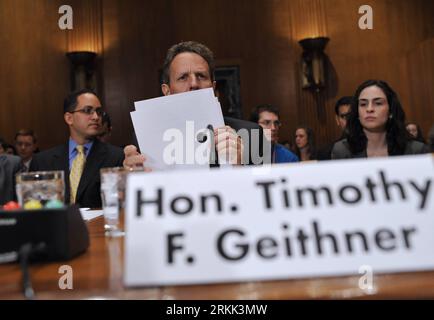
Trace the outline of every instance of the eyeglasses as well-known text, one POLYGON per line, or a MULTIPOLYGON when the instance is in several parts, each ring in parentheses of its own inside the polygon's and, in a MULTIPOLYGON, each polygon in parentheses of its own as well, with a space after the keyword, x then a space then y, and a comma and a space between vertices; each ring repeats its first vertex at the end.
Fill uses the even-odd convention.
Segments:
POLYGON ((71 111, 68 113, 72 113, 79 112, 89 116, 93 115, 96 111, 97 116, 101 117, 105 116, 106 112, 101 109, 103 108, 100 107, 96 108, 89 106, 85 106, 84 108, 77 110, 71 111))
POLYGON ((348 119, 350 115, 350 113, 344 113, 339 115, 340 118, 348 120, 348 119))
POLYGON ((259 124, 264 125, 262 126, 271 127, 273 123, 275 127, 279 127, 283 124, 278 120, 273 121, 269 120, 262 120, 264 121, 260 121, 259 124))
POLYGON ((29 147, 33 146, 33 143, 23 142, 16 142, 16 146, 21 147, 29 147))

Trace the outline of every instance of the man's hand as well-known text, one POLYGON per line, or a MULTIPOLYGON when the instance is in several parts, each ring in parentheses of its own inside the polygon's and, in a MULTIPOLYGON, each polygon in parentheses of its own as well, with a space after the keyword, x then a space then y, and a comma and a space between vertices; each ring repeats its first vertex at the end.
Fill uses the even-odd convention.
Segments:
POLYGON ((215 129, 214 132, 214 138, 215 144, 219 159, 219 164, 227 164, 238 165, 242 164, 243 146, 241 138, 236 134, 235 130, 228 126, 223 127, 215 129))
POLYGON ((153 170, 149 168, 144 166, 144 162, 146 161, 146 157, 138 152, 136 147, 133 145, 129 145, 124 148, 124 152, 125 158, 123 162, 123 166, 128 170, 132 170, 131 171, 140 169, 146 172, 149 172, 153 170))

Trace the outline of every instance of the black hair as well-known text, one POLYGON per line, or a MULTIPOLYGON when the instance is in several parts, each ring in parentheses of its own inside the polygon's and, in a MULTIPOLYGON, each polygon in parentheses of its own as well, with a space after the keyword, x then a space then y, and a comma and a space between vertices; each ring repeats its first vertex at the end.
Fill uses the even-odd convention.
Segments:
POLYGON ((105 112, 102 117, 102 125, 105 125, 103 124, 107 123, 107 127, 110 128, 112 127, 111 120, 111 119, 110 115, 106 112, 105 112))
POLYGON ((88 93, 95 95, 97 98, 97 94, 91 89, 89 89, 85 88, 71 93, 66 97, 64 101, 63 108, 64 113, 74 111, 77 105, 77 100, 80 95, 88 93))
POLYGON ((382 90, 386 96, 389 107, 389 117, 386 126, 386 138, 389 155, 400 155, 404 154, 406 145, 410 137, 410 136, 405 127, 405 113, 400 102, 397 94, 385 81, 379 80, 367 80, 358 87, 355 93, 348 120, 345 134, 350 147, 350 151, 354 154, 362 152, 367 149, 367 138, 359 119, 358 108, 359 101, 358 100, 361 93, 366 87, 377 86, 382 90))
POLYGON ((338 117, 339 115, 339 110, 340 106, 345 105, 349 105, 351 106, 353 102, 353 97, 351 96, 344 96, 337 100, 337 101, 335 105, 335 113, 338 117))
POLYGON ((280 117, 279 113, 279 109, 275 106, 268 104, 262 104, 257 106, 256 106, 252 112, 250 117, 250 121, 257 123, 258 123, 260 113, 265 112, 269 112, 275 114, 278 118, 280 117))
POLYGON ((9 144, 2 138, 0 136, 0 145, 6 152, 6 148, 7 148, 9 144))

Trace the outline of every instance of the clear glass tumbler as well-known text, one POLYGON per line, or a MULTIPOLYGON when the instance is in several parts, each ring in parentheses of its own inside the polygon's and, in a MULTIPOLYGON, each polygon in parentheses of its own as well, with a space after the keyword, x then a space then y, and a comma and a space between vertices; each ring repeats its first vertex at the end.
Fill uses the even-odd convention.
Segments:
POLYGON ((122 167, 114 167, 110 168, 104 168, 100 169, 101 183, 101 192, 102 204, 105 222, 106 235, 113 237, 123 236, 124 232, 120 228, 120 209, 123 208, 125 196, 125 184, 127 171, 122 167))
POLYGON ((21 206, 32 200, 38 201, 44 206, 51 200, 56 200, 59 202, 64 203, 65 188, 64 177, 64 171, 36 171, 34 172, 30 172, 20 173, 16 175, 16 190, 18 201, 21 206))

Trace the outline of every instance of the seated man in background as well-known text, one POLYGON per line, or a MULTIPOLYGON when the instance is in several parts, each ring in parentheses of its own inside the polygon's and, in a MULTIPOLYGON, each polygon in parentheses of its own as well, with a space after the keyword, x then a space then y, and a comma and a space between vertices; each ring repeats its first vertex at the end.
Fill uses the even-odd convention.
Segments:
POLYGON ((0 205, 3 205, 9 201, 16 200, 15 191, 15 176, 21 169, 21 159, 17 156, 11 155, 4 153, 0 155, 0 205))
POLYGON ((423 133, 420 127, 417 123, 412 122, 408 122, 406 125, 406 129, 408 132, 415 140, 423 143, 426 144, 423 133))
POLYGON ((264 133, 267 138, 272 144, 272 154, 271 163, 283 163, 298 162, 299 160, 297 156, 282 145, 278 144, 279 135, 279 131, 281 124, 279 117, 279 112, 277 108, 271 105, 264 104, 256 107, 253 111, 251 115, 251 121, 257 123, 264 129, 264 133))
MULTIPOLYGON (((164 95, 168 95, 208 88, 215 88, 214 73, 214 59, 212 51, 204 45, 193 41, 182 42, 173 46, 168 50, 163 67, 162 83, 161 88, 164 95)), ((241 129, 247 129, 250 133, 252 129, 259 130, 259 141, 250 141, 249 148, 246 152, 249 152, 249 163, 252 163, 252 149, 262 149, 262 139, 263 135, 261 127, 254 123, 232 118, 224 117, 226 127, 214 129, 214 142, 218 157, 228 159, 230 164, 239 165, 244 158, 243 149, 248 149, 243 146, 243 142, 236 132, 241 129)), ((146 159, 144 155, 138 153, 136 146, 129 145, 124 148, 125 157, 124 166, 127 168, 139 167, 143 166, 146 159)), ((145 172, 151 169, 144 167, 145 172)), ((146 153, 146 149, 141 151, 146 153)))
POLYGON ((98 134, 98 139, 103 142, 108 143, 110 139, 111 135, 112 128, 111 119, 108 113, 106 113, 102 116, 101 121, 102 125, 101 126, 101 131, 99 135, 98 134))
POLYGON ((344 138, 344 132, 346 128, 347 123, 347 119, 350 113, 351 106, 353 97, 349 96, 344 96, 337 100, 335 107, 335 116, 336 124, 340 130, 340 137, 336 140, 317 151, 318 160, 331 160, 331 152, 333 147, 336 142, 344 138))
POLYGON ((428 144, 430 148, 430 150, 433 154, 434 152, 434 124, 430 129, 429 133, 428 134, 428 144))
POLYGON ((33 130, 22 129, 17 132, 15 136, 15 146, 17 153, 20 157, 23 164, 23 171, 28 173, 33 155, 37 149, 37 138, 33 130))
POLYGON ((63 170, 65 174, 65 203, 76 203, 83 207, 98 208, 102 206, 100 192, 100 174, 99 172, 100 168, 122 166, 124 158, 122 149, 100 141, 96 138, 101 131, 101 118, 104 114, 100 101, 94 92, 88 89, 84 89, 71 94, 64 100, 64 120, 69 127, 70 137, 67 143, 39 153, 35 154, 30 169, 31 171, 50 170, 63 170))

